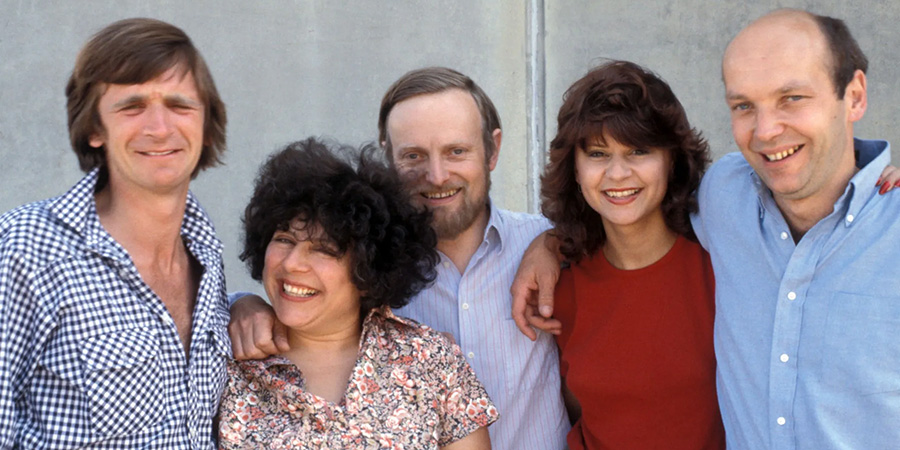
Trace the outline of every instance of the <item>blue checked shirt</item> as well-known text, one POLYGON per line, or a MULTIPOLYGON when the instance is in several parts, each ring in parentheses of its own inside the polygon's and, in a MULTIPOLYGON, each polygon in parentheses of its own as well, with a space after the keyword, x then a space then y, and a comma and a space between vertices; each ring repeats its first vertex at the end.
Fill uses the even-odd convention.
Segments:
POLYGON ((212 423, 224 384, 230 348, 226 327, 228 321, 221 248, 209 219, 192 195, 188 195, 181 235, 187 247, 203 268, 193 322, 189 360, 186 356, 175 325, 162 302, 142 280, 126 251, 102 228, 96 213, 93 194, 97 178, 96 169, 60 197, 23 206, 0 216, 0 449, 136 448, 159 449, 212 449, 215 445, 212 423))
POLYGON ((435 283, 412 299, 409 305, 395 311, 397 315, 410 317, 442 332, 450 332, 455 338, 467 360, 498 409, 501 418, 489 428, 493 448, 501 450, 558 450, 564 448, 570 425, 561 396, 558 350, 552 336, 539 331, 537 342, 532 342, 519 331, 512 318, 510 288, 524 251, 536 236, 550 227, 550 222, 539 216, 510 212, 492 207, 483 242, 471 259, 462 275, 451 260, 442 254, 435 283))
POLYGON ((717 388, 729 449, 827 450, 832 449, 900 449, 900 278, 895 271, 900 253, 900 197, 895 192, 880 197, 874 185, 884 167, 890 162, 890 148, 886 141, 854 140, 859 169, 834 206, 834 211, 816 224, 795 244, 787 224, 769 191, 740 154, 727 154, 709 169, 699 190, 700 214, 694 224, 698 237, 711 256, 716 278, 715 348, 717 360, 717 388))

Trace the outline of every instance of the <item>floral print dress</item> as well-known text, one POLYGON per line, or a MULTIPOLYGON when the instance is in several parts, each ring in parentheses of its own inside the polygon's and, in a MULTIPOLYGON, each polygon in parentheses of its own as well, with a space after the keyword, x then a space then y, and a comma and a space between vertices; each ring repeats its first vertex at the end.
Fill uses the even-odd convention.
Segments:
POLYGON ((231 361, 228 367, 228 384, 222 398, 219 411, 219 444, 221 449, 435 449, 461 439, 481 427, 485 427, 498 420, 498 412, 458 348, 432 329, 409 319, 394 316, 388 307, 372 310, 364 321, 358 358, 343 399, 337 405, 304 391, 304 379, 299 369, 284 357, 273 356, 263 360, 231 361))

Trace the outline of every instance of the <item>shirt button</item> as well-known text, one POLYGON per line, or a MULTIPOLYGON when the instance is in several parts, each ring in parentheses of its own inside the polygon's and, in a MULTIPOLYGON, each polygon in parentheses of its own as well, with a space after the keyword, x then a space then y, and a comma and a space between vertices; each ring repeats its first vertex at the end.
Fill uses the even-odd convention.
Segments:
POLYGON ((450 267, 450 263, 446 261, 442 263, 445 268, 449 268, 450 267))
POLYGON ((475 356, 473 352, 469 352, 467 355, 467 357, 471 359, 475 356))
POLYGON ((792 291, 787 294, 787 298, 792 301, 796 299, 796 293, 792 291))
POLYGON ((786 419, 783 417, 778 417, 777 420, 778 425, 783 425, 786 423, 786 419))
POLYGON ((853 223, 854 217, 852 214, 848 214, 846 217, 847 222, 853 223))
POLYGON ((789 236, 787 232, 782 232, 780 236, 782 240, 786 240, 789 236))
POLYGON ((790 357, 786 354, 782 354, 780 357, 780 361, 785 363, 788 362, 789 358, 790 357))
POLYGON ((462 309, 464 310, 468 310, 469 308, 469 304, 467 303, 463 303, 462 305, 462 309))
POLYGON ((172 318, 168 315, 162 315, 161 318, 162 322, 167 325, 171 325, 174 323, 172 318))

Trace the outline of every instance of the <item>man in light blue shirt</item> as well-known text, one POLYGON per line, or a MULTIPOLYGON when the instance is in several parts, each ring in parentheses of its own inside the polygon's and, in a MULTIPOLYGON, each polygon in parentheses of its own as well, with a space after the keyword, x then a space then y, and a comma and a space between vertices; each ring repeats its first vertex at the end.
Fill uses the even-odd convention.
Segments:
POLYGON ((888 142, 853 140, 853 123, 862 118, 867 105, 865 57, 842 21, 794 10, 778 10, 759 19, 740 32, 728 46, 723 59, 723 76, 735 140, 743 155, 727 154, 709 170, 699 190, 700 216, 694 223, 698 238, 711 255, 716 276, 717 312, 715 328, 719 397, 730 449, 861 449, 896 448, 900 443, 900 318, 900 277, 885 272, 900 253, 900 197, 878 195, 874 187, 891 154, 888 142))
MULTIPOLYGON (((493 449, 544 450, 562 449, 570 426, 561 395, 557 348, 551 336, 542 332, 534 342, 519 333, 510 315, 510 285, 525 248, 539 234, 551 226, 543 217, 510 212, 494 207, 489 200, 490 173, 497 164, 502 136, 499 117, 490 99, 469 77, 450 69, 435 67, 410 71, 393 84, 383 98, 379 116, 379 139, 396 170, 407 179, 412 201, 431 210, 441 259, 435 284, 418 294, 407 306, 395 311, 453 336, 498 409, 501 419, 489 428, 493 449)), ((237 357, 258 357, 278 351, 269 337, 270 325, 270 309, 251 299, 252 307, 235 303, 231 328, 237 357)))
MULTIPOLYGON (((779 10, 762 17, 740 32, 727 48, 723 60, 723 74, 734 137, 741 152, 724 156, 709 169, 698 192, 700 211, 692 220, 698 239, 710 253, 716 276, 716 307, 715 340, 718 393, 729 449, 868 449, 897 448, 900 443, 900 321, 900 278, 887 272, 900 252, 900 197, 877 195, 875 187, 883 168, 891 161, 888 142, 853 139, 853 124, 863 117, 867 104, 866 77, 867 61, 843 21, 795 10, 779 10)), ((516 319, 551 331, 559 322, 525 315, 525 296, 541 281, 540 314, 549 318, 547 295, 555 267, 552 256, 536 248, 535 256, 528 255, 516 283, 516 319)))

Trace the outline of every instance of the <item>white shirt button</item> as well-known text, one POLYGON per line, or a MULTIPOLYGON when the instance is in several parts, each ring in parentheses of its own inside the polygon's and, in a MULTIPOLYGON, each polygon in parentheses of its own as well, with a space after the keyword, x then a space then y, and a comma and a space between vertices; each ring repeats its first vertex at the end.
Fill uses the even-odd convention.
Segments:
POLYGON ((467 355, 467 357, 471 359, 475 357, 474 352, 469 352, 467 355))
POLYGON ((469 305, 468 303, 464 303, 461 305, 463 310, 467 310, 469 309, 469 305))
POLYGON ((445 268, 449 268, 450 267, 450 263, 446 261, 442 263, 445 268))
POLYGON ((852 214, 848 214, 846 217, 847 222, 853 223, 854 217, 852 214))
POLYGON ((785 363, 788 362, 789 358, 790 357, 786 354, 782 354, 780 357, 780 361, 785 363))
POLYGON ((786 423, 786 419, 783 417, 778 417, 777 420, 778 425, 783 425, 786 423))
POLYGON ((780 236, 782 240, 784 240, 788 239, 789 236, 787 232, 782 232, 780 236))
POLYGON ((162 321, 167 325, 171 325, 175 323, 174 322, 172 318, 168 315, 164 315, 162 316, 161 317, 162 321))
POLYGON ((795 292, 792 291, 787 294, 787 298, 792 301, 796 299, 796 297, 797 297, 795 292))

